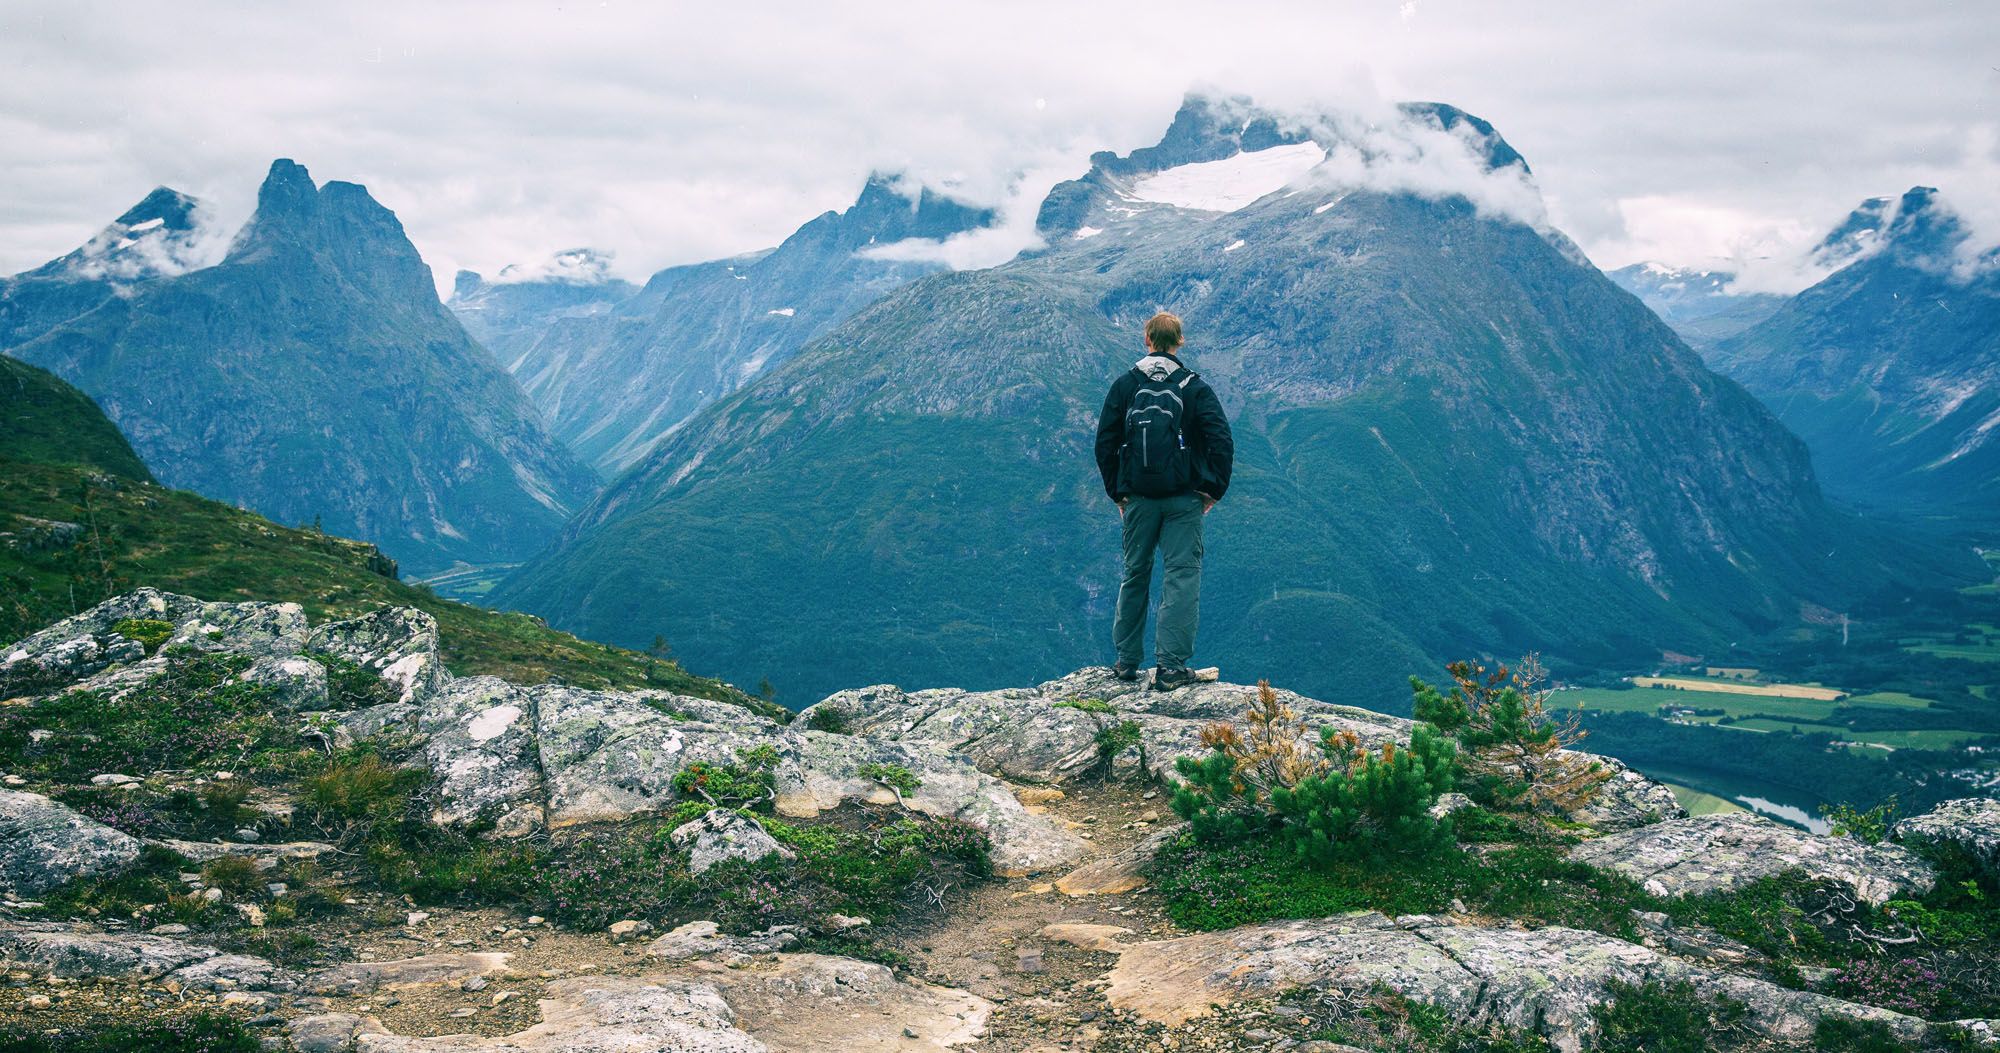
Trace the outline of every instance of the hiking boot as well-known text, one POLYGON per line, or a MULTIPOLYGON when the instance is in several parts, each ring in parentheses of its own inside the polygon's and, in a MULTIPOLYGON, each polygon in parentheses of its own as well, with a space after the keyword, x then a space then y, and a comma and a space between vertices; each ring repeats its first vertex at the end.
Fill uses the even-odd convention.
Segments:
POLYGON ((1126 682, 1137 682, 1141 676, 1138 667, 1119 662, 1112 667, 1112 674, 1116 679, 1126 682))
POLYGON ((1172 668, 1155 668, 1152 686, 1155 691, 1168 691, 1197 682, 1196 674, 1186 667, 1172 668))

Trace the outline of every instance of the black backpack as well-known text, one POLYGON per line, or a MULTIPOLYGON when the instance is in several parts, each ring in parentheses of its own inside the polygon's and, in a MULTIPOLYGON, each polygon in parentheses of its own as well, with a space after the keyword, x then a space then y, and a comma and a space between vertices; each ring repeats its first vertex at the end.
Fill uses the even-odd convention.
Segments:
POLYGON ((1127 406, 1124 425, 1124 445, 1121 451, 1121 468, 1125 490, 1146 497, 1167 497, 1189 492, 1193 483, 1192 461, 1187 450, 1183 429, 1186 412, 1187 387, 1198 375, 1180 367, 1158 382, 1140 373, 1140 381, 1127 406))

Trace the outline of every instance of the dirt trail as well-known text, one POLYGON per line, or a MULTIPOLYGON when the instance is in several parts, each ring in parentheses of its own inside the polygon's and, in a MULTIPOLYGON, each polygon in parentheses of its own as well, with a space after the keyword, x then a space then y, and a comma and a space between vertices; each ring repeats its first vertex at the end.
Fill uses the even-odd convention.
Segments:
MULTIPOLYGON (((1112 1015, 1101 996, 1102 977, 1116 963, 1116 954, 1082 950, 1039 935, 1050 924, 1075 923, 1120 926, 1133 931, 1125 940, 1160 938, 1180 933, 1163 915, 1158 897, 1147 886, 1114 894, 1071 896, 1055 889, 1058 874, 983 883, 951 902, 950 910, 886 934, 887 942, 909 957, 911 972, 931 982, 958 987, 998 1003, 985 1039, 963 1049, 988 1053, 1020 1053, 1097 1048, 1112 1015)), ((1069 789, 1064 797, 1041 804, 1089 840, 1093 853, 1078 866, 1119 853, 1173 820, 1161 791, 1120 784, 1069 789)))

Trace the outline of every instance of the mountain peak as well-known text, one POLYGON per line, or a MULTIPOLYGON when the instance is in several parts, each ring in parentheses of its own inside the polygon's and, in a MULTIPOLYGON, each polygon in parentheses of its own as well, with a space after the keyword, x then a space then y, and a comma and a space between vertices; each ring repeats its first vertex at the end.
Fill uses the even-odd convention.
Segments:
POLYGON ((36 277, 124 283, 181 273, 214 263, 221 239, 203 224, 204 203, 191 196, 163 185, 155 188, 79 248, 28 273, 36 277))
POLYGON ((261 216, 310 209, 317 200, 318 190, 307 169, 291 159, 281 158, 273 161, 259 190, 257 212, 261 216))

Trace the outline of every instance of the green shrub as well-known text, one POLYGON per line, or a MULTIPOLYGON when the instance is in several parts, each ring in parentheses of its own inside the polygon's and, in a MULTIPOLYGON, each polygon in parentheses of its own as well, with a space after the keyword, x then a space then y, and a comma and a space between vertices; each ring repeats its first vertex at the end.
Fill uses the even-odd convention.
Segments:
POLYGON ((829 705, 819 705, 813 707, 807 718, 806 725, 810 730, 839 734, 850 734, 850 722, 845 712, 829 705))
POLYGON ((242 816, 251 791, 250 784, 246 780, 231 779, 227 780, 215 779, 204 783, 199 789, 197 794, 201 807, 220 823, 233 824, 242 816))
POLYGON ((330 708, 338 710, 360 709, 401 700, 401 691, 377 673, 347 658, 322 652, 308 652, 303 656, 322 666, 326 670, 330 708))
POLYGON ((684 796, 697 796, 718 806, 755 805, 775 797, 775 778, 776 752, 771 746, 760 746, 739 752, 739 762, 719 764, 697 761, 680 770, 673 779, 674 789, 684 796))
POLYGON ((1100 699, 1078 699, 1055 702, 1053 708, 1066 708, 1094 714, 1112 714, 1117 712, 1116 708, 1100 699))
POLYGON ((1203 758, 1177 757, 1176 768, 1185 781, 1169 802, 1201 841, 1226 841, 1255 837, 1275 828, 1298 856, 1320 865, 1357 852, 1428 853, 1448 842, 1448 829, 1429 816, 1428 809, 1452 786, 1455 750, 1450 740, 1419 723, 1407 749, 1389 743, 1377 750, 1364 749, 1352 732, 1322 731, 1317 758, 1301 759, 1295 740, 1304 730, 1265 685, 1260 686, 1261 708, 1250 713, 1248 737, 1228 725, 1213 725, 1203 733, 1211 752, 1203 758))
POLYGON ((1514 669, 1504 665, 1491 672, 1473 662, 1455 662, 1446 666, 1455 683, 1448 694, 1413 676, 1413 716, 1455 739, 1468 793, 1482 804, 1525 811, 1544 816, 1562 816, 1588 804, 1611 774, 1603 765, 1571 751, 1585 736, 1578 714, 1559 719, 1547 710, 1553 693, 1544 686, 1545 674, 1537 656, 1530 654, 1514 669))
POLYGON ((1449 829, 1427 813, 1452 783, 1455 748, 1443 737, 1421 723, 1414 728, 1409 748, 1399 749, 1392 743, 1375 750, 1363 749, 1353 733, 1326 731, 1322 744, 1334 764, 1324 773, 1302 779, 1292 788, 1278 787, 1272 791, 1272 804, 1282 819, 1284 833, 1304 860, 1322 864, 1357 850, 1423 855, 1449 842, 1449 829))
POLYGON ((1723 996, 1706 999, 1687 981, 1633 985, 1614 981, 1608 986, 1609 1002, 1591 1008, 1600 1032, 1595 1048, 1603 1053, 1704 1053, 1719 1036, 1740 1030, 1749 1010, 1745 1003, 1723 996))
POLYGON ((921 780, 908 768, 902 765, 877 762, 869 762, 858 766, 857 773, 860 777, 880 783, 896 791, 899 797, 914 792, 921 784, 921 780))
POLYGON ((1140 724, 1127 720, 1101 727, 1094 737, 1096 752, 1101 764, 1108 765, 1116 757, 1142 741, 1142 730, 1140 724))
POLYGON ((1896 818, 1898 807, 1897 797, 1893 795, 1872 808, 1863 811, 1847 803, 1821 805, 1821 813, 1830 822, 1832 835, 1849 837, 1867 844, 1878 844, 1885 839, 1896 818))
POLYGON ((130 640, 141 643, 147 656, 153 656, 167 640, 171 638, 175 630, 174 624, 163 620, 126 618, 116 622, 112 628, 113 632, 130 640))

